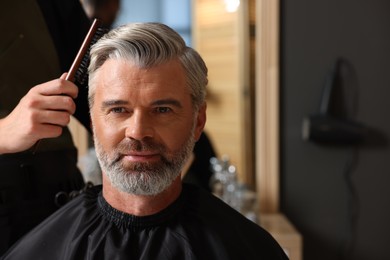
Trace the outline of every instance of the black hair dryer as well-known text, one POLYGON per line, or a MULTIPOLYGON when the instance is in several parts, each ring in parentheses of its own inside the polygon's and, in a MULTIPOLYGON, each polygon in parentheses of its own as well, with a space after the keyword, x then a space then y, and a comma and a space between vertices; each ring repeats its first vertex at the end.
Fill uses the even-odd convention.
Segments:
POLYGON ((308 116, 304 118, 302 128, 302 136, 305 141, 311 141, 319 143, 336 144, 354 144, 363 141, 367 134, 368 130, 363 124, 341 117, 334 116, 329 113, 329 107, 331 103, 332 92, 334 91, 336 77, 338 77, 338 73, 341 60, 338 59, 326 79, 323 93, 321 99, 320 109, 319 113, 308 116))

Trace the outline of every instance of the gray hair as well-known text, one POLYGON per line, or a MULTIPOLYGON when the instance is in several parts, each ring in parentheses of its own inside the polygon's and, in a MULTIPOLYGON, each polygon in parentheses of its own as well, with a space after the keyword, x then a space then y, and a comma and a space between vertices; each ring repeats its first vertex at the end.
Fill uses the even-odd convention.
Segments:
POLYGON ((186 74, 187 84, 191 91, 193 105, 197 110, 205 101, 207 80, 207 68, 201 56, 192 48, 187 46, 181 36, 171 28, 161 23, 131 23, 115 28, 101 38, 97 43, 92 46, 90 53, 90 64, 88 69, 90 86, 89 87, 89 105, 92 106, 94 100, 95 86, 94 80, 95 74, 107 59, 125 59, 130 61, 140 68, 148 68, 160 65, 174 59, 179 60, 186 74))

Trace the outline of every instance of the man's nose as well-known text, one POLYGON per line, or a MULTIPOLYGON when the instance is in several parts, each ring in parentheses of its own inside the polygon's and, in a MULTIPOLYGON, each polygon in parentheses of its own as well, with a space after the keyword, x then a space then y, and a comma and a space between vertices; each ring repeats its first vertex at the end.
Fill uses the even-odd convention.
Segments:
POLYGON ((154 129, 152 120, 149 116, 142 112, 134 112, 129 121, 126 127, 126 137, 129 138, 137 140, 142 140, 145 138, 149 137, 154 137, 154 129))

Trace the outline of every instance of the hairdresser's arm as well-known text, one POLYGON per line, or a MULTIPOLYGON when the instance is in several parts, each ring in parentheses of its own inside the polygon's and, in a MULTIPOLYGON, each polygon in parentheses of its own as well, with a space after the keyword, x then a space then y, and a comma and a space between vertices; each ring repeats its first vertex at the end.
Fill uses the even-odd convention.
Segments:
POLYGON ((76 107, 73 99, 77 97, 78 88, 72 83, 64 79, 65 73, 60 79, 56 79, 36 86, 30 89, 30 91, 23 97, 15 108, 7 117, 0 119, 0 154, 20 152, 31 148, 38 140, 46 138, 52 138, 60 136, 62 132, 62 128, 70 122, 70 117, 75 111, 76 107))

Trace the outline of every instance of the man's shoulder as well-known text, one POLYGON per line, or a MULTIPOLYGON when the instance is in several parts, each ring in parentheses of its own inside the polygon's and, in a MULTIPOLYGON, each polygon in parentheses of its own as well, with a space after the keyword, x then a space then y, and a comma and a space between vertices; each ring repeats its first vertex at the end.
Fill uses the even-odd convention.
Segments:
POLYGON ((62 229, 67 230, 63 226, 68 226, 74 223, 78 223, 74 219, 80 217, 87 215, 95 214, 97 210, 96 206, 98 197, 101 190, 101 186, 93 186, 80 191, 73 191, 79 194, 72 198, 72 193, 69 194, 70 200, 64 205, 46 219, 33 230, 39 230, 40 234, 44 229, 48 230, 52 232, 56 229, 62 229), (57 223, 63 223, 67 225, 60 225, 57 223))
POLYGON ((245 216, 216 196, 209 192, 193 186, 194 185, 185 185, 186 195, 188 199, 188 204, 195 209, 191 209, 198 214, 198 218, 211 226, 215 227, 219 227, 226 228, 228 225, 233 227, 228 229, 231 231, 237 230, 235 231, 240 232, 243 230, 247 230, 251 233, 258 234, 264 234, 264 230, 257 224, 245 217, 245 216))
POLYGON ((218 241, 221 250, 226 250, 229 255, 233 255, 238 257, 240 252, 246 252, 248 256, 256 256, 260 258, 271 259, 286 259, 282 249, 273 237, 264 229, 256 223, 249 219, 217 197, 211 193, 189 185, 185 185, 185 191, 188 198, 188 211, 191 215, 195 214, 196 221, 192 223, 197 231, 197 233, 206 233, 206 237, 210 238, 213 242, 218 241))
POLYGON ((24 256, 28 256, 30 260, 35 256, 39 257, 43 255, 61 255, 62 252, 72 239, 85 230, 85 226, 88 221, 94 219, 99 215, 96 204, 101 188, 99 187, 93 187, 86 190, 60 208, 28 233, 11 247, 4 257, 4 259, 28 259, 24 256))

